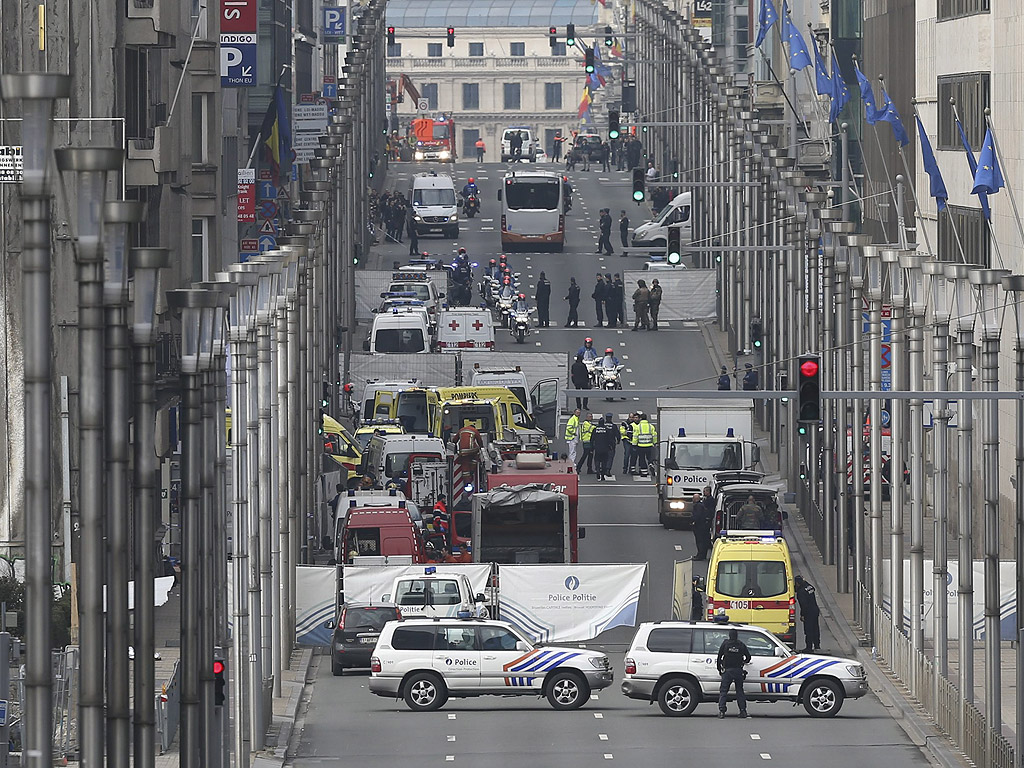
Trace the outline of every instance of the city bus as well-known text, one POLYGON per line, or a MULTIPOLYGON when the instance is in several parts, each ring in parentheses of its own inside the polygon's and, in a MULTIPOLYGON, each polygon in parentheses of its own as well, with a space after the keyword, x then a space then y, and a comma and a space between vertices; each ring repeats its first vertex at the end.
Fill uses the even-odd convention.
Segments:
POLYGON ((563 177, 558 173, 538 170, 519 171, 514 169, 505 175, 498 197, 502 204, 501 221, 501 242, 503 250, 535 250, 546 248, 561 252, 564 246, 565 220, 563 209, 564 191, 563 177))

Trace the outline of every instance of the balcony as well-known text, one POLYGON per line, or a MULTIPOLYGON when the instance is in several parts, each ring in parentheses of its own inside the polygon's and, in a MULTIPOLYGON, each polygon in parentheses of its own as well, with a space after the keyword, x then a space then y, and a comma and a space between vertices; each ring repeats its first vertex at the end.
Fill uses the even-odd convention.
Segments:
POLYGON ((174 47, 177 34, 180 28, 179 14, 180 4, 172 0, 128 0, 127 14, 128 18, 125 27, 125 44, 131 46, 146 46, 166 48, 174 47))
POLYGON ((130 139, 128 143, 127 182, 128 186, 157 186, 172 179, 168 174, 177 174, 179 161, 178 134, 172 126, 156 126, 153 139, 130 139))

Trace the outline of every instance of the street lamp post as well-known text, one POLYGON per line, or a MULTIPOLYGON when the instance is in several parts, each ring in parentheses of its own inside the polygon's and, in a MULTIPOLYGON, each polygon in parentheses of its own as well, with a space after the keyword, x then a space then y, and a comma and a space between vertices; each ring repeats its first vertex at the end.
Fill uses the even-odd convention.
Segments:
POLYGON ((53 760, 53 675, 51 658, 53 585, 52 581, 51 432, 52 397, 51 282, 51 165, 53 117, 56 101, 66 99, 70 91, 70 76, 50 73, 22 73, 0 75, 0 91, 5 102, 21 100, 22 112, 23 180, 20 189, 22 229, 22 254, 24 426, 25 493, 24 504, 26 568, 25 575, 26 634, 34 640, 26 648, 24 725, 24 764, 29 768, 51 768, 53 760))
MULTIPOLYGON (((871 580, 871 599, 873 610, 882 606, 882 558, 883 544, 882 515, 881 400, 873 397, 869 404, 869 417, 870 423, 869 442, 870 502, 869 529, 871 580)), ((871 392, 881 392, 881 325, 883 265, 877 246, 865 246, 863 250, 865 282, 865 294, 869 304, 869 383, 871 392)), ((872 622, 871 636, 873 644, 877 645, 876 629, 872 622)))
POLYGON ((107 499, 104 485, 104 455, 106 422, 104 403, 105 329, 103 299, 104 272, 102 242, 105 191, 107 174, 122 167, 125 152, 119 148, 94 148, 68 147, 55 151, 58 170, 74 172, 77 178, 75 193, 75 254, 78 267, 79 426, 80 444, 79 469, 79 507, 78 598, 81 656, 81 679, 79 736, 83 764, 100 765, 107 755, 106 742, 112 734, 104 732, 108 724, 105 695, 108 668, 111 681, 127 681, 127 653, 105 653, 104 590, 107 565, 104 536, 107 525, 107 499))
POLYGON ((131 327, 135 365, 134 388, 134 459, 133 476, 135 605, 134 638, 135 657, 133 673, 134 763, 141 768, 152 768, 155 764, 155 671, 154 580, 156 576, 156 523, 159 512, 159 463, 155 450, 156 390, 156 315, 155 310, 159 270, 170 264, 169 250, 162 248, 132 249, 130 263, 134 276, 131 327))

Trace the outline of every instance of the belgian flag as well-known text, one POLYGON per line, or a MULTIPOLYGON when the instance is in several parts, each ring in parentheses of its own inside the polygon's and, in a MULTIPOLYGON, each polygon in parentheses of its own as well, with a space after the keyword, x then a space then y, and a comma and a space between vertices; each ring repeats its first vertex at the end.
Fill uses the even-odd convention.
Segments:
POLYGON ((271 169, 272 179, 275 186, 280 186, 283 169, 287 169, 292 160, 290 127, 288 119, 288 107, 282 87, 277 85, 269 104, 261 127, 258 140, 261 144, 261 156, 271 169))

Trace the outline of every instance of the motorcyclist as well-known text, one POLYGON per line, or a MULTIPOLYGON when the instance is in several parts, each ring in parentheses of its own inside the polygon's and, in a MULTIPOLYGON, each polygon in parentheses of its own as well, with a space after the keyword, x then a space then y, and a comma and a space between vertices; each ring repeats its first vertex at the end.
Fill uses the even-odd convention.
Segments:
POLYGON ((492 278, 497 278, 499 273, 499 269, 497 265, 497 261, 494 259, 490 259, 487 271, 488 276, 492 278))
POLYGON ((599 358, 597 352, 593 347, 593 340, 590 336, 585 339, 584 345, 577 350, 577 355, 582 357, 584 361, 595 361, 599 358))
POLYGON ((604 357, 601 359, 600 366, 603 368, 616 368, 619 364, 618 358, 614 356, 613 349, 610 347, 606 348, 604 357))
POLYGON ((502 286, 499 292, 499 298, 504 299, 514 298, 515 292, 512 286, 510 278, 506 277, 502 286))
POLYGON ((464 199, 473 196, 478 196, 478 188, 474 178, 470 177, 462 189, 462 195, 464 199))

